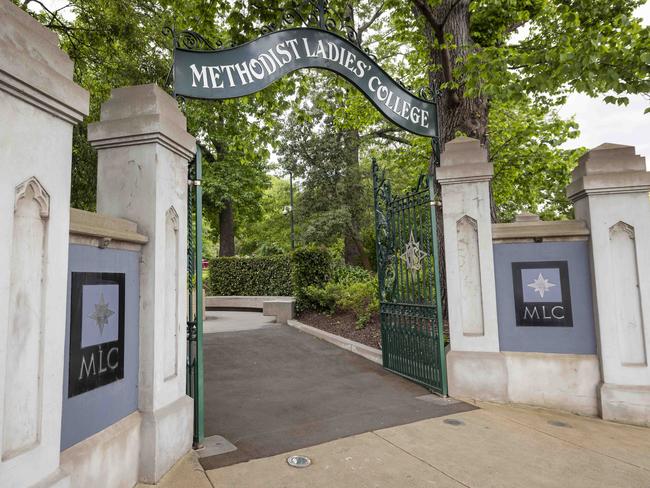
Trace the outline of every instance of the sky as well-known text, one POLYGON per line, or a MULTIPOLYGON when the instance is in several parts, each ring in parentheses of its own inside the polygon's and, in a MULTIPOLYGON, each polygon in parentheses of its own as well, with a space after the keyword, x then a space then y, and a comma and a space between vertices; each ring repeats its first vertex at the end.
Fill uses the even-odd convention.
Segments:
MULTIPOLYGON (((580 127, 580 136, 566 143, 565 148, 584 147, 593 148, 603 143, 612 143, 635 146, 637 154, 645 156, 647 166, 650 170, 650 114, 643 115, 644 109, 650 105, 650 100, 645 99, 641 96, 629 96, 631 102, 626 106, 619 106, 602 102, 602 97, 594 99, 582 94, 574 93, 568 97, 566 104, 558 111, 563 118, 574 116, 580 127)), ((636 10, 635 14, 643 19, 644 25, 650 25, 650 3, 647 2, 636 10)))
MULTIPOLYGON (((636 146, 636 153, 646 157, 646 164, 650 170, 650 114, 644 115, 644 109, 650 105, 650 101, 645 99, 641 96, 629 96, 630 102, 626 107, 603 103, 602 99, 605 95, 598 98, 591 98, 582 94, 575 93, 568 96, 566 104, 558 111, 562 117, 567 118, 574 116, 580 127, 580 136, 567 142, 564 148, 586 147, 591 149, 605 142, 636 146)), ((646 2, 635 11, 636 16, 641 17, 645 25, 650 25, 650 2, 646 2)), ((67 5, 67 0, 50 0, 44 2, 48 7, 56 9, 67 5)), ((73 15, 70 9, 64 9, 62 13, 68 18, 73 15)))

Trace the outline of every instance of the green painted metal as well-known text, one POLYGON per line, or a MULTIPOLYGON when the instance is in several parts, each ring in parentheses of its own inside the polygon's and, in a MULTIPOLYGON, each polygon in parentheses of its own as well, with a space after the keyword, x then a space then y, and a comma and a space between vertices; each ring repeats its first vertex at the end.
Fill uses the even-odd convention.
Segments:
POLYGON ((188 174, 188 208, 188 311, 187 336, 186 393, 194 399, 194 433, 193 440, 194 448, 202 447, 204 439, 204 389, 203 334, 203 312, 202 247, 202 161, 200 148, 197 146, 195 159, 190 163, 188 174))
POLYGON ((375 209, 377 253, 383 364, 385 368, 426 386, 431 390, 442 395, 447 395, 447 384, 443 327, 440 271, 440 252, 437 234, 436 193, 432 176, 421 176, 416 187, 407 194, 392 196, 390 183, 373 160, 373 178, 375 209))

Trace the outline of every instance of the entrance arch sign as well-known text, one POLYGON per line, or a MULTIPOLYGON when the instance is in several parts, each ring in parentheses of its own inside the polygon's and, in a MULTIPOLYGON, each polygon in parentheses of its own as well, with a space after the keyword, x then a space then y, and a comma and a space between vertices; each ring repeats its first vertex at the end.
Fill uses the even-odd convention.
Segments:
MULTIPOLYGON (((279 22, 262 26, 260 38, 242 44, 226 47, 218 40, 214 45, 196 32, 165 27, 162 33, 173 37, 173 96, 209 100, 239 98, 259 92, 281 78, 301 69, 322 69, 337 73, 361 91, 388 120, 405 130, 431 139, 435 166, 439 163, 439 136, 436 98, 437 90, 422 89, 419 97, 390 76, 362 46, 350 12, 340 15, 330 9, 328 0, 293 0, 282 12, 279 22)), ((439 257, 433 247, 439 245, 435 232, 436 221, 433 184, 416 194, 387 200, 386 212, 382 214, 380 192, 391 192, 378 178, 378 168, 373 164, 378 258, 392 255, 392 260, 380 261, 381 323, 384 367, 425 385, 433 391, 446 395, 447 391, 440 298, 439 257), (411 269, 399 283, 408 283, 413 292, 416 281, 420 295, 399 296, 414 302, 403 308, 386 296, 387 270, 399 255, 410 263, 423 261, 423 254, 412 254, 418 242, 429 243, 426 253, 428 266, 425 271, 411 269), (407 212, 414 219, 410 231, 411 241, 405 240, 404 216, 407 212), (407 244, 410 251, 401 249, 407 244), (412 241, 417 234, 419 242, 412 241)), ((188 223, 195 219, 196 226, 188 225, 188 259, 191 283, 196 283, 197 295, 189 297, 187 377, 188 391, 195 403, 194 445, 199 447, 203 441, 202 321, 201 284, 201 191, 200 152, 199 148, 190 179, 188 223)))
POLYGON ((215 50, 192 50, 176 46, 174 50, 174 83, 176 95, 200 99, 224 99, 241 97, 258 92, 284 76, 301 69, 316 68, 328 70, 339 74, 359 89, 385 117, 400 127, 414 134, 434 138, 438 136, 436 103, 413 94, 393 79, 365 52, 348 40, 327 30, 305 27, 272 32, 252 41, 235 47, 215 50))

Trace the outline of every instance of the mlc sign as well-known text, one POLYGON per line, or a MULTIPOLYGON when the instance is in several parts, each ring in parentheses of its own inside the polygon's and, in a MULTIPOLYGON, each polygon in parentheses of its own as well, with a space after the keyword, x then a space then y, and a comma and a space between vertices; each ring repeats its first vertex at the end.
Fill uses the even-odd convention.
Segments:
POLYGON ((415 134, 431 137, 437 137, 437 113, 435 104, 414 95, 397 83, 365 53, 352 43, 326 30, 307 28, 298 28, 274 32, 250 42, 233 48, 211 51, 195 51, 176 47, 174 62, 175 93, 181 96, 204 99, 216 99, 235 98, 255 93, 293 71, 305 68, 320 68, 336 72, 360 89, 371 102, 389 119, 397 125, 415 134))
POLYGON ((566 261, 551 261, 547 262, 512 262, 516 320, 516 326, 552 326, 569 327, 573 326, 568 266, 566 261))
POLYGON ((68 397, 72 397, 124 378, 124 323, 125 273, 98 273, 72 272, 71 277, 70 345, 68 388, 68 397))

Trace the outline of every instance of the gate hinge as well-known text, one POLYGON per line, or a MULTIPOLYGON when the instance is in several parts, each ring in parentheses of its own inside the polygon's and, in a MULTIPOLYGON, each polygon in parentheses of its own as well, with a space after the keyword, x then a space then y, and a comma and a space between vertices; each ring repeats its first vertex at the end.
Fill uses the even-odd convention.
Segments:
POLYGON ((201 180, 190 180, 192 179, 188 180, 188 186, 201 186, 201 180))
POLYGON ((442 206, 442 203, 439 201, 431 201, 430 204, 430 206, 442 206))

